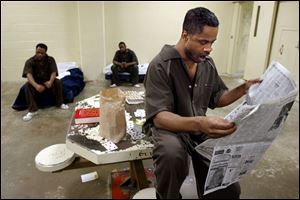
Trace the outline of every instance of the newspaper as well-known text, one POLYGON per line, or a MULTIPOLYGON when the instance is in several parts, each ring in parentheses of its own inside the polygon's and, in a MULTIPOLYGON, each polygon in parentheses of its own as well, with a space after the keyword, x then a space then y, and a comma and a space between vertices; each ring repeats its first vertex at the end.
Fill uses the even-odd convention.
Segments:
POLYGON ((244 176, 250 172, 279 133, 296 98, 298 93, 298 88, 289 71, 279 63, 273 61, 261 78, 263 80, 262 83, 251 86, 243 102, 229 113, 225 118, 236 123, 238 127, 234 133, 225 137, 217 139, 209 139, 199 145, 195 149, 199 153, 211 161, 205 184, 204 195, 220 189, 225 188, 229 185, 240 180, 244 176))

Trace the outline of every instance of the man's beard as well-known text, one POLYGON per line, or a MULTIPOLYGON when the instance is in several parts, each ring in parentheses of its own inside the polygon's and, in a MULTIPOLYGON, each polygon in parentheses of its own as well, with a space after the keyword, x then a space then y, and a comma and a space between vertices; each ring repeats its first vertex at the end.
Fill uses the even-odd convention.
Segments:
POLYGON ((186 48, 184 48, 185 55, 187 56, 189 60, 194 61, 192 62, 197 63, 204 62, 207 58, 208 54, 209 55, 208 53, 204 54, 202 54, 198 55, 194 54, 186 48))

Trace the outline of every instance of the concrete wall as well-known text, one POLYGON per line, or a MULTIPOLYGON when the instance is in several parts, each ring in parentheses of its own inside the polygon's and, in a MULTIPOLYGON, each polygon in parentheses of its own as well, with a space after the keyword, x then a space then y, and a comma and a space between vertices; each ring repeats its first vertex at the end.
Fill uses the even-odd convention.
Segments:
POLYGON ((228 58, 226 56, 226 50, 228 49, 232 17, 233 3, 231 2, 205 2, 201 1, 195 2, 187 2, 105 2, 105 19, 106 41, 106 47, 107 51, 106 58, 107 64, 111 63, 115 52, 118 48, 118 42, 123 41, 127 44, 128 48, 132 48, 136 53, 139 59, 140 63, 149 62, 161 49, 164 44, 176 44, 180 37, 184 16, 189 9, 201 6, 207 7, 215 13, 220 22, 219 35, 213 47, 214 49, 212 53, 220 73, 225 72, 226 62, 228 58))
POLYGON ((104 7, 103 2, 99 2, 97 1, 93 2, 89 2, 85 1, 83 2, 79 1, 78 4, 79 26, 79 37, 81 54, 80 55, 81 65, 86 79, 91 80, 101 79, 103 77, 102 72, 102 66, 105 66, 105 41, 104 36, 105 38, 104 21, 104 7))
POLYGON ((23 70, 24 64, 27 59, 35 54, 35 48, 36 44, 42 42, 47 44, 48 48, 48 54, 54 57, 57 62, 72 61, 80 62, 79 34, 78 27, 78 19, 77 2, 33 2, 1 1, 1 80, 12 81, 22 80, 21 75, 23 70))
POLYGON ((153 57, 158 53, 164 44, 175 44, 179 39, 185 14, 189 9, 200 6, 204 6, 212 10, 217 16, 220 22, 220 26, 218 38, 213 47, 214 49, 212 55, 214 58, 220 73, 226 72, 227 55, 232 19, 233 2, 211 2, 207 1, 189 2, 116 2, 82 2, 78 1, 64 2, 31 2, 1 1, 1 80, 6 81, 17 81, 22 80, 21 75, 25 61, 35 53, 35 45, 40 42, 46 43, 49 47, 48 54, 54 57, 57 62, 75 61, 80 64, 87 80, 103 79, 102 68, 107 64, 111 63, 114 53, 118 48, 118 41, 125 41, 128 47, 135 51, 139 59, 140 63, 150 62, 153 57))

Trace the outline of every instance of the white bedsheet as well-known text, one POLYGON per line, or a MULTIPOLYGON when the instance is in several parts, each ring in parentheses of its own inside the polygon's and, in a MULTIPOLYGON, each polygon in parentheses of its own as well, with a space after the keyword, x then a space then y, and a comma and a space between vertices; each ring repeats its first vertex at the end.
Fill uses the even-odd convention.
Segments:
POLYGON ((68 70, 75 68, 78 68, 79 67, 77 63, 75 62, 59 62, 61 63, 57 63, 58 75, 58 77, 56 78, 61 79, 64 77, 71 74, 70 73, 68 70))

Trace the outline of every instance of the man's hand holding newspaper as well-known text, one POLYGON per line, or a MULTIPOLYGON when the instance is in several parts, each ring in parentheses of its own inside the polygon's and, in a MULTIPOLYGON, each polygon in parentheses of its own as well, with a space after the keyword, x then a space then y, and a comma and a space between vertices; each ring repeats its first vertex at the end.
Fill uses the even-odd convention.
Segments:
POLYGON ((249 89, 244 101, 227 115, 225 118, 239 126, 233 134, 217 139, 209 139, 199 145, 195 148, 199 153, 210 160, 210 164, 208 174, 206 179, 204 195, 209 193, 226 187, 231 184, 240 180, 243 176, 251 171, 275 138, 279 133, 286 119, 288 112, 291 108, 295 99, 298 94, 297 86, 289 71, 277 62, 272 62, 261 78, 263 83, 252 85, 249 89), (215 180, 219 180, 217 185, 215 180))

